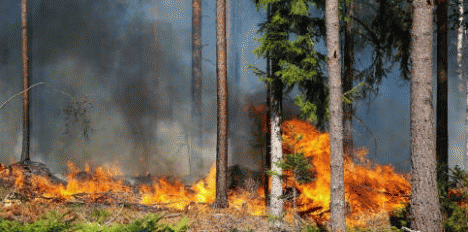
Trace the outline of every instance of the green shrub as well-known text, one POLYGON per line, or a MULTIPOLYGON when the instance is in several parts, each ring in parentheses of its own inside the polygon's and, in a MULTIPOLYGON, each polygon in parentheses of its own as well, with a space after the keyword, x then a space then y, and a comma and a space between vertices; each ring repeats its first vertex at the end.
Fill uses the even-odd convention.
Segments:
POLYGON ((306 225, 303 229, 302 231, 305 232, 318 232, 327 231, 326 229, 318 227, 317 226, 313 224, 308 224, 310 225, 306 225))
POLYGON ((390 223, 392 227, 400 229, 400 228, 404 227, 411 228, 410 213, 410 204, 407 204, 407 206, 398 210, 394 211, 390 216, 390 223))
POLYGON ((459 232, 468 231, 468 210, 455 204, 453 204, 452 212, 450 216, 444 223, 445 231, 448 232, 459 232))
MULTIPOLYGON (((183 232, 188 230, 188 221, 186 217, 184 217, 175 225, 159 223, 159 221, 165 216, 155 215, 150 215, 126 225, 122 224, 115 224, 111 226, 104 225, 97 222, 85 222, 77 223, 71 226, 70 221, 66 222, 61 221, 66 214, 59 215, 55 212, 50 212, 43 218, 32 223, 23 223, 16 221, 9 221, 0 218, 0 231, 11 232, 63 232, 67 231, 80 232, 123 232, 121 231, 130 232, 151 232, 155 231, 160 232, 183 232)), ((103 215, 107 215, 99 210, 92 213, 92 216, 97 217, 98 221, 103 220, 103 215)))

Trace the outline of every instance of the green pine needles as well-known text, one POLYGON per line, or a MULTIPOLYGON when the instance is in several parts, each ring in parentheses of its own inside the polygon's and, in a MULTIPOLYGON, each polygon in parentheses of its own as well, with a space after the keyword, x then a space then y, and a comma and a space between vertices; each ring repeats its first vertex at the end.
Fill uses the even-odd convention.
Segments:
MULTIPOLYGON (((315 45, 325 34, 324 19, 319 17, 313 17, 311 9, 313 5, 320 10, 324 3, 319 1, 305 0, 288 0, 284 1, 274 0, 257 0, 257 11, 261 6, 266 10, 270 8, 271 19, 259 24, 260 28, 258 32, 262 34, 257 40, 261 46, 253 52, 258 56, 271 61, 271 72, 261 70, 251 64, 247 65, 262 81, 271 85, 272 89, 285 88, 281 90, 288 94, 296 85, 300 92, 293 102, 301 109, 299 117, 312 123, 319 129, 324 131, 329 120, 328 99, 328 80, 325 74, 327 60, 326 55, 316 51, 315 45)), ((343 94, 343 102, 352 103, 361 93, 366 82, 361 82, 348 92, 343 94)))

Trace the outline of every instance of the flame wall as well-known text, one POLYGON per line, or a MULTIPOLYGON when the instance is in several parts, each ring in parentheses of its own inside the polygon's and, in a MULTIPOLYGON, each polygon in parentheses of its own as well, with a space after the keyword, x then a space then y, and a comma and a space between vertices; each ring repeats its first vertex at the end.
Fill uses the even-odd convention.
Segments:
MULTIPOLYGON (((365 213, 370 215, 384 211, 388 212, 396 208, 403 207, 409 199, 410 189, 410 185, 407 179, 403 175, 395 173, 393 167, 384 165, 372 164, 366 159, 366 150, 360 150, 357 155, 360 159, 360 164, 354 163, 349 156, 345 155, 345 175, 345 197, 348 207, 349 214, 348 218, 354 226, 360 224, 358 215, 365 213)), ((329 218, 330 186, 330 142, 328 133, 319 133, 313 126, 306 122, 295 119, 287 121, 283 123, 283 148, 284 152, 292 153, 295 150, 307 157, 311 157, 316 180, 306 184, 300 185, 296 185, 302 194, 298 199, 299 211, 311 213, 312 217, 319 221, 323 221, 329 218), (297 142, 296 136, 303 134, 303 138, 297 142)))

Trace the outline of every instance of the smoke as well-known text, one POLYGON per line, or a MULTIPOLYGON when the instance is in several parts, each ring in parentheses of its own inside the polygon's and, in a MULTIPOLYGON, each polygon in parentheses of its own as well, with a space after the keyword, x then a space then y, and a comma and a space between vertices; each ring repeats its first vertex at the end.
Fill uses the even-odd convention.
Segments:
MULTIPOLYGON (((142 9, 149 6, 144 1, 86 0, 40 1, 29 1, 28 15, 31 64, 31 84, 42 82, 47 83, 31 90, 31 160, 47 163, 54 173, 67 171, 66 162, 71 161, 81 167, 87 162, 94 166, 107 163, 118 165, 124 173, 134 175, 149 172, 153 174, 185 176, 189 173, 187 155, 191 140, 187 135, 195 132, 191 120, 191 63, 186 57, 190 47, 191 29, 175 29, 171 23, 158 20, 158 2, 154 7, 153 16, 142 9)), ((251 128, 253 124, 247 113, 240 110, 246 99, 266 99, 261 93, 248 94, 240 92, 238 71, 239 53, 236 49, 229 68, 229 147, 230 165, 241 163, 258 167, 260 151, 249 143, 253 138, 251 128)), ((4 101, 22 90, 21 67, 21 36, 20 5, 15 1, 6 1, 1 15, 3 23, 0 27, 0 102, 4 101)), ((203 130, 202 165, 198 173, 206 172, 215 160, 216 150, 216 74, 209 69, 203 68, 203 130)), ((22 103, 20 97, 13 100, 0 110, 0 128, 2 135, 0 142, 1 163, 18 161, 21 150, 21 131, 22 103)))
MULTIPOLYGON (((106 163, 119 165, 124 173, 134 175, 149 172, 153 174, 184 176, 188 174, 187 144, 191 143, 186 134, 195 132, 191 121, 191 41, 190 18, 186 12, 190 12, 190 4, 183 4, 173 12, 163 12, 171 1, 165 1, 81 0, 44 1, 32 0, 29 4, 29 20, 31 63, 31 84, 43 82, 48 84, 35 87, 31 92, 31 160, 45 162, 54 172, 66 171, 66 161, 70 160, 82 168, 87 161, 96 166, 106 163), (83 113, 81 117, 71 117, 62 110, 71 106, 75 110, 83 113)), ((263 85, 248 93, 240 90, 240 82, 247 83, 245 65, 248 53, 253 52, 241 24, 259 16, 254 7, 238 5, 241 2, 232 2, 228 62, 229 110, 229 165, 241 164, 254 169, 259 168, 261 155, 265 150, 257 146, 258 138, 253 117, 241 109, 247 104, 254 105, 264 104, 266 91, 263 85)), ((409 169, 409 134, 409 101, 405 98, 381 102, 371 110, 369 115, 359 114, 378 140, 378 151, 371 153, 381 162, 391 162, 378 157, 393 157, 397 154, 403 154, 398 160, 402 169, 409 169), (387 119, 377 120, 383 115, 387 115, 387 119)), ((0 104, 22 89, 21 70, 21 31, 20 8, 18 1, 5 0, 0 11, 0 104)), ((215 160, 216 152, 216 93, 215 54, 214 30, 210 31, 204 27, 215 27, 214 18, 203 18, 203 44, 209 44, 203 51, 203 56, 212 62, 203 61, 203 140, 201 173, 206 172, 215 160)), ((11 163, 18 160, 21 149, 21 132, 22 102, 19 96, 0 109, 0 131, 2 135, 0 142, 0 163, 11 163)), ((356 146, 364 145, 373 150, 372 137, 362 130, 363 136, 357 138, 356 146)), ((294 114, 297 110, 290 100, 284 99, 284 109, 294 114)), ((203 11, 216 9, 204 3, 203 11)), ((398 96, 409 96, 406 88, 398 96)), ((356 121, 356 130, 360 130, 356 121)))

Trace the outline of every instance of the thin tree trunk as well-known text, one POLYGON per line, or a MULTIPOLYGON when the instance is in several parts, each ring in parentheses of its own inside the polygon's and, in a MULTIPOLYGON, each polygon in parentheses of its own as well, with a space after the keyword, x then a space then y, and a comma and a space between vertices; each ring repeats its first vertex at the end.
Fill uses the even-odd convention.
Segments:
POLYGON ((432 90, 433 84, 432 66, 433 64, 432 50, 433 46, 433 0, 413 0, 413 21, 411 34, 412 42, 411 50, 412 68, 412 75, 410 88, 411 120, 411 146, 412 162, 411 185, 411 224, 414 230, 425 231, 442 231, 442 224, 440 207, 437 188, 436 167, 436 151, 434 123, 433 94, 432 90))
MULTIPOLYGON (((193 162, 195 161, 194 157, 193 152, 200 152, 202 147, 202 77, 202 41, 201 37, 202 27, 202 15, 201 0, 192 0, 192 123, 194 124, 195 132, 192 143, 192 147, 190 155, 190 176, 194 176, 194 169, 193 162)), ((201 154, 197 154, 197 158, 198 156, 201 154)))
MULTIPOLYGON (((270 187, 269 180, 269 176, 270 175, 266 174, 266 171, 271 169, 271 134, 270 130, 271 126, 271 111, 270 107, 271 103, 271 87, 270 83, 267 83, 266 106, 266 125, 267 123, 266 141, 265 165, 264 169, 266 170, 265 173, 264 177, 265 179, 264 183, 265 205, 268 207, 270 204, 269 200, 270 198, 268 196, 270 187)), ((266 71, 268 77, 271 77, 271 59, 268 54, 267 58, 266 71)), ((271 5, 269 5, 267 11, 267 19, 269 24, 271 17, 271 5)))
MULTIPOLYGON (((345 51, 344 62, 346 67, 345 70, 345 74, 343 78, 343 92, 345 93, 351 90, 353 86, 353 73, 354 51, 354 36, 353 21, 355 0, 350 0, 346 8, 347 12, 346 12, 349 20, 346 24, 345 37, 345 51)), ((344 153, 354 158, 353 149, 353 129, 352 124, 353 106, 352 104, 344 103, 344 118, 343 143, 344 153)))
POLYGON ((437 3, 437 109, 436 128, 437 130, 436 137, 437 169, 437 180, 444 190, 445 191, 440 192, 446 196, 448 189, 448 140, 447 117, 448 110, 447 103, 448 94, 447 93, 447 72, 448 68, 447 63, 447 4, 446 0, 438 0, 437 3))
MULTIPOLYGON (((277 175, 273 175, 272 177, 270 201, 270 212, 276 219, 280 219, 283 212, 283 202, 280 198, 283 194, 282 183, 282 179, 278 175, 282 175, 282 169, 275 164, 282 159, 282 144, 281 139, 282 131, 281 133, 282 113, 282 95, 283 85, 281 79, 278 77, 274 77, 274 82, 271 88, 272 97, 271 100, 270 110, 271 116, 271 129, 271 170, 277 175)), ((278 60, 272 57, 273 75, 278 69, 278 60)), ((275 226, 279 227, 282 221, 278 220, 275 222, 275 226)))
POLYGON ((22 32, 22 50, 23 72, 23 125, 22 151, 20 161, 22 163, 28 163, 30 160, 30 156, 29 152, 30 148, 30 130, 29 107, 29 95, 30 91, 26 89, 28 89, 30 84, 29 69, 30 64, 29 63, 28 35, 28 31, 27 14, 27 0, 22 0, 21 4, 22 32))
POLYGON ((339 33, 338 0, 326 0, 326 17, 328 61, 328 65, 330 96, 330 101, 329 105, 330 113, 330 143, 331 167, 330 188, 331 192, 330 207, 331 214, 330 219, 330 226, 332 231, 338 232, 342 232, 346 231, 345 209, 344 186, 344 171, 342 122, 343 118, 341 99, 342 94, 341 81, 340 49, 339 42, 339 33))
POLYGON ((226 7, 225 0, 217 0, 216 5, 216 24, 217 32, 216 30, 217 49, 216 53, 217 59, 217 102, 218 106, 217 137, 216 183, 216 198, 214 206, 218 208, 224 208, 228 207, 227 188, 227 181, 228 143, 227 139, 228 123, 228 119, 227 115, 228 109, 228 104, 227 97, 228 99, 227 84, 227 71, 226 40, 226 7))

